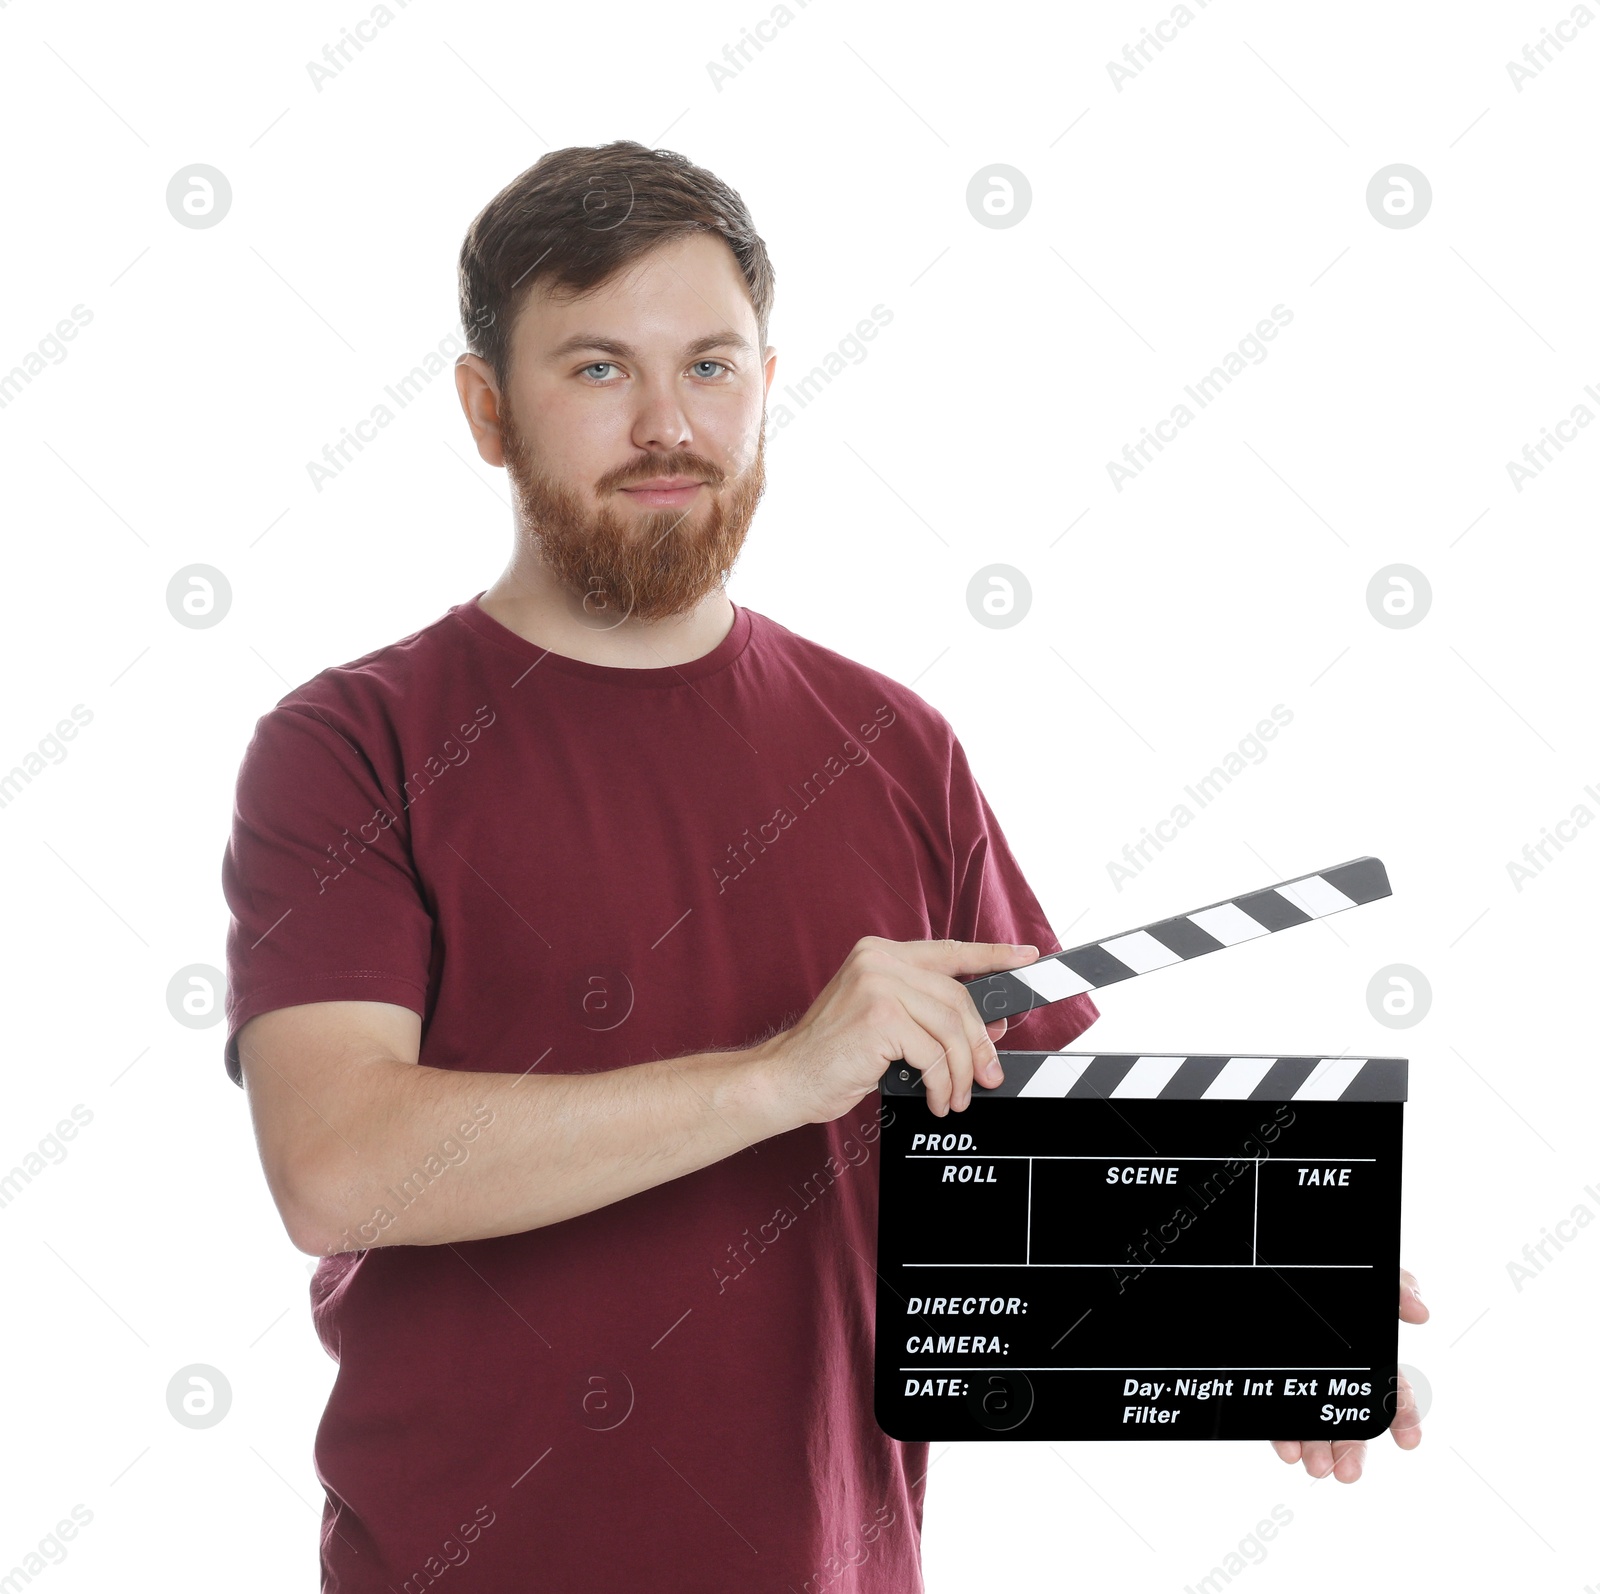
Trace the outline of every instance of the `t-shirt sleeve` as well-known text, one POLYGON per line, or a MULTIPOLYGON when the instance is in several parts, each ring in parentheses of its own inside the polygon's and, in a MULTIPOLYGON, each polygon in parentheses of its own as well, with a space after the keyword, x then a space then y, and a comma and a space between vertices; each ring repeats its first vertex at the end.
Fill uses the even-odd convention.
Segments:
MULTIPOLYGON (((959 741, 951 739, 950 812, 952 854, 957 864, 957 889, 950 935, 959 940, 1037 945, 1041 956, 1061 950, 1061 945, 1026 880, 972 771, 959 741)), ((1003 1050, 1050 1051, 1063 1049, 1100 1016, 1089 993, 1081 993, 1010 1018, 999 1046, 1003 1050)))
POLYGON ((237 1033, 248 1020, 268 1010, 308 1003, 345 1000, 381 1001, 405 1006, 425 1017, 434 926, 411 856, 409 816, 394 791, 385 788, 354 727, 337 725, 314 705, 279 705, 260 718, 239 769, 230 838, 222 862, 222 885, 231 917, 226 942, 225 1066, 234 1083, 241 1083, 237 1033))

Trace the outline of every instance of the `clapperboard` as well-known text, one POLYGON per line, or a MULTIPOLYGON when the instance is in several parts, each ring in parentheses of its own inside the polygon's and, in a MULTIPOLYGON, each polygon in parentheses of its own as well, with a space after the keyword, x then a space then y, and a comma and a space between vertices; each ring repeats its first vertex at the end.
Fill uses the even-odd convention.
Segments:
MULTIPOLYGON (((992 1089, 975 1084, 969 1109, 940 1118, 928 1110, 920 1072, 898 1062, 883 1076, 874 1409, 880 1428, 900 1440, 1373 1438, 1394 1414, 1403 1106, 1408 1091, 1406 1059, 1000 1052, 1005 1082, 992 1089)), ((965 983, 985 1020, 1014 1015, 1390 895, 1381 861, 1368 856, 965 983)))

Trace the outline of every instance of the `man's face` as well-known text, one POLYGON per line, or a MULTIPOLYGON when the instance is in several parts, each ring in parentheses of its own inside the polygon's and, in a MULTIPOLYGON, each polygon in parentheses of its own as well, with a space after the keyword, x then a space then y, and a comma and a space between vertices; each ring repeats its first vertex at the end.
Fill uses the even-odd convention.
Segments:
POLYGON ((648 621, 684 613, 723 586, 738 556, 764 485, 763 419, 775 355, 762 360, 755 317, 741 273, 725 242, 699 233, 652 251, 583 298, 563 301, 536 285, 513 327, 510 377, 500 404, 500 440, 519 515, 544 563, 580 602, 590 623, 609 627, 630 616, 648 621))

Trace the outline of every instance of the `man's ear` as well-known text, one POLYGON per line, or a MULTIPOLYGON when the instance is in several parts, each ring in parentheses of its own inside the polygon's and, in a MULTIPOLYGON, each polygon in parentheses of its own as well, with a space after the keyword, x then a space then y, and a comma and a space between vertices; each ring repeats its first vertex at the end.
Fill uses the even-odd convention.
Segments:
POLYGON ((480 456, 489 465, 504 466, 506 462, 500 426, 501 398, 489 363, 473 353, 464 353, 456 360, 455 377, 459 400, 480 456))

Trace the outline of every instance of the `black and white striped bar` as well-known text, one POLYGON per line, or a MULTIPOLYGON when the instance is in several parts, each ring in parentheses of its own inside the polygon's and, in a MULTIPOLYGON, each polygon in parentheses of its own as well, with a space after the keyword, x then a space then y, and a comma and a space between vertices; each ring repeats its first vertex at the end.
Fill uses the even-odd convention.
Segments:
POLYGON ((1073 996, 1391 895, 1386 869, 1379 859, 1370 855, 1107 938, 1052 954, 1024 967, 963 982, 984 1020, 1013 1016, 1073 996))
MULTIPOLYGON (((1153 1055, 1003 1051, 999 1053, 1005 1077, 999 1087, 974 1086, 973 1100, 1004 1097, 1094 1099, 1098 1100, 1400 1102, 1407 1100, 1408 1060, 1399 1058, 1340 1058, 1158 1054, 1153 1055)), ((921 1072, 896 1062, 882 1080, 885 1095, 918 1096, 925 1094, 921 1072)))

